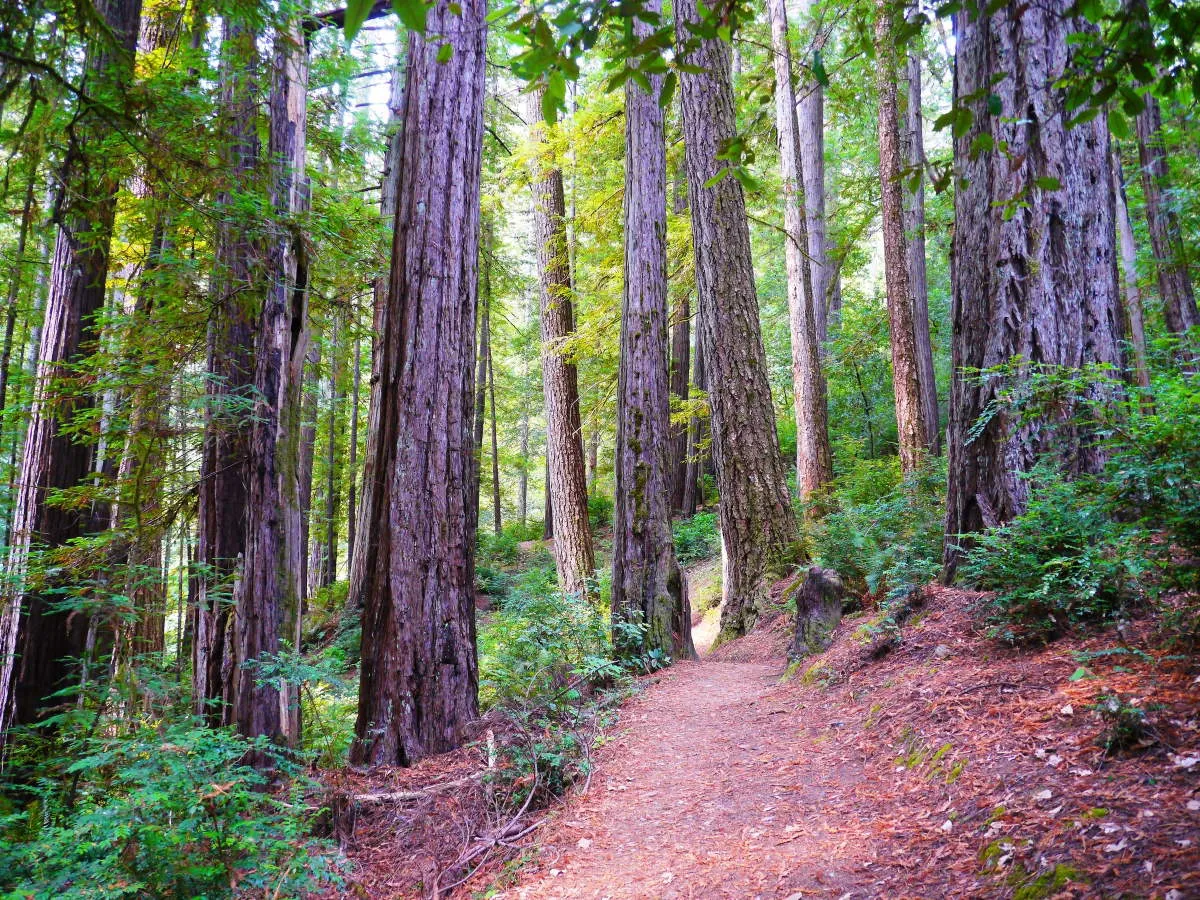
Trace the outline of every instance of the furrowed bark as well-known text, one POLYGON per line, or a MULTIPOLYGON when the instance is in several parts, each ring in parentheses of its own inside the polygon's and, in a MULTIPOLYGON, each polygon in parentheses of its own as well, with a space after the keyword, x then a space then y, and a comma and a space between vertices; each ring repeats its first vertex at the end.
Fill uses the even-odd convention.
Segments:
MULTIPOLYGON (((616 652, 637 658, 656 651, 672 658, 694 658, 687 584, 675 557, 671 526, 670 409, 668 358, 668 294, 666 248, 666 151, 663 111, 658 101, 663 77, 650 74, 648 93, 631 80, 626 83, 624 278, 617 414, 616 481, 613 538, 612 611, 616 652), (643 626, 636 638, 617 629, 619 622, 643 626)), ((651 33, 649 24, 637 19, 633 25, 635 37, 644 38, 651 33)), ((661 13, 661 0, 649 0, 646 10, 661 13)))
MULTIPOLYGON (((757 618, 772 576, 794 561, 797 532, 776 431, 759 319, 744 196, 739 181, 727 176, 706 187, 725 164, 717 156, 736 131, 728 45, 712 37, 684 54, 685 60, 703 71, 681 75, 680 84, 697 283, 703 344, 708 370, 714 459, 721 498, 720 521, 725 553, 724 601, 719 641, 745 634, 757 618)), ((701 23, 696 0, 680 0, 675 9, 677 42, 683 46, 693 34, 687 26, 701 23)))
MULTIPOLYGON (((548 490, 552 508, 554 547, 560 585, 567 593, 589 595, 588 582, 595 572, 595 560, 588 518, 586 474, 576 365, 563 355, 561 344, 574 333, 574 316, 565 222, 566 216, 562 170, 540 155, 533 174, 534 234, 538 264, 543 380, 547 424, 548 490)), ((542 142, 541 88, 529 93, 528 118, 533 124, 534 141, 542 142)))
POLYGON ((370 483, 372 519, 363 529, 374 537, 363 542, 364 558, 361 687, 352 759, 356 764, 403 765, 458 746, 466 724, 477 716, 477 668, 475 648, 474 557, 478 513, 473 438, 473 356, 478 298, 479 200, 485 83, 486 7, 484 0, 465 0, 458 15, 442 0, 429 10, 429 33, 442 36, 436 43, 410 33, 402 121, 403 147, 397 172, 397 201, 390 281, 379 340, 380 407, 371 417, 380 426, 375 480, 370 483), (449 61, 437 61, 442 41, 453 48, 449 61))
POLYGON ((1060 94, 1052 88, 1068 63, 1068 34, 1091 27, 1082 18, 1069 17, 1070 0, 988 13, 986 0, 975 0, 958 20, 955 96, 971 97, 972 125, 955 143, 955 162, 961 181, 955 196, 956 226, 953 247, 953 377, 948 437, 949 459, 948 510, 944 578, 953 579, 965 535, 1012 519, 1026 508, 1028 481, 1022 477, 1040 457, 1050 456, 1067 476, 1101 469, 1104 451, 1089 435, 1065 421, 1073 410, 1064 408, 1060 420, 1020 421, 1002 409, 994 414, 1001 380, 974 374, 1017 358, 1026 366, 1054 365, 1078 368, 1095 362, 1119 366, 1121 330, 1115 252, 1114 213, 1106 116, 1066 129, 1060 94), (972 145, 984 134, 1008 150, 971 154, 972 145), (998 208, 1020 196, 1026 202, 1009 217, 998 214, 998 208), (991 115, 987 100, 989 89, 999 99, 1001 115, 991 115))
POLYGON ((771 28, 781 169, 784 190, 785 248, 787 273, 792 367, 793 401, 797 432, 796 453, 796 486, 801 501, 808 501, 833 480, 833 468, 828 434, 826 381, 821 368, 818 325, 816 320, 811 268, 805 249, 810 246, 804 189, 801 149, 791 70, 791 56, 785 0, 768 0, 768 13, 771 28))

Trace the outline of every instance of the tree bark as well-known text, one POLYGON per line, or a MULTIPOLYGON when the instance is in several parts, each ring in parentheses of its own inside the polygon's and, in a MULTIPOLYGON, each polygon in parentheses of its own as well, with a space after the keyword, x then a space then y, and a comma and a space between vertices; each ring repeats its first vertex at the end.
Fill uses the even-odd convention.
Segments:
MULTIPOLYGON (((565 219, 566 215, 562 171, 548 159, 539 155, 534 164, 533 193, 534 197, 533 226, 538 265, 543 381, 547 423, 548 487, 553 517, 555 553, 561 589, 572 594, 590 595, 588 584, 596 568, 588 515, 587 485, 576 366, 564 355, 561 344, 575 332, 565 219)), ((529 94, 528 117, 533 126, 534 141, 542 144, 541 101, 543 90, 537 88, 529 94)))
POLYGON ((350 429, 348 457, 347 526, 347 568, 352 566, 357 536, 357 504, 358 500, 357 479, 358 457, 358 434, 361 374, 361 335, 358 331, 359 322, 356 312, 355 321, 356 332, 354 341, 351 395, 350 416, 350 429))
POLYGON ((833 480, 832 456, 828 437, 826 381, 821 368, 820 348, 810 265, 805 248, 810 246, 804 189, 799 127, 793 89, 787 15, 784 0, 767 0, 771 30, 781 170, 784 196, 785 242, 792 366, 793 402, 796 425, 796 486, 800 499, 807 502, 833 480))
POLYGON ((230 636, 233 588, 245 549, 249 444, 248 410, 252 407, 254 384, 254 320, 260 287, 255 272, 260 251, 236 211, 240 196, 254 189, 259 167, 257 53, 254 34, 245 23, 228 18, 223 22, 225 55, 221 72, 221 121, 227 143, 222 152, 227 181, 216 203, 224 211, 217 228, 214 313, 208 327, 208 403, 200 481, 197 554, 202 573, 197 601, 193 667, 193 699, 196 712, 215 724, 232 723, 229 701, 233 690, 234 654, 230 636))
MULTIPOLYGON (((669 381, 670 394, 681 402, 688 400, 690 392, 690 302, 687 292, 680 292, 672 315, 671 330, 669 381)), ((671 424, 670 435, 671 508, 674 515, 682 512, 686 488, 688 461, 688 423, 671 424)))
POLYGON ((459 745, 465 725, 477 716, 477 670, 475 645, 474 558, 478 510, 474 479, 472 366, 478 298, 479 204, 485 82, 486 6, 483 0, 465 0, 458 15, 441 0, 429 10, 428 28, 453 49, 450 59, 439 63, 439 43, 410 33, 402 121, 403 151, 397 171, 397 202, 390 285, 379 338, 380 408, 371 418, 380 425, 376 479, 367 484, 374 518, 365 529, 374 536, 364 547, 361 688, 352 759, 356 764, 404 765, 459 745))
MULTIPOLYGON (((926 428, 925 443, 931 453, 938 456, 941 452, 938 402, 928 303, 928 283, 926 263, 924 173, 925 158, 923 134, 921 54, 916 40, 907 53, 907 101, 902 139, 904 160, 904 170, 901 177, 908 185, 904 191, 904 225, 908 279, 910 292, 918 379, 924 421, 926 428)), ((919 15, 919 4, 909 4, 913 16, 919 15)))
POLYGON ((494 533, 500 534, 503 529, 501 503, 501 492, 498 451, 498 429, 495 392, 494 366, 490 346, 487 357, 488 385, 491 410, 491 454, 492 476, 493 522, 494 533))
MULTIPOLYGON (((673 659, 695 657, 687 585, 675 556, 671 525, 670 405, 668 339, 668 295, 666 245, 666 151, 663 110, 659 103, 663 76, 648 73, 649 93, 630 80, 626 84, 624 276, 617 406, 616 481, 613 535, 612 606, 615 651, 636 659, 657 651, 673 659), (617 628, 621 622, 643 627, 636 637, 617 628)), ((650 25, 636 18, 632 26, 636 38, 643 39, 651 33, 650 25)), ((648 0, 646 11, 661 13, 661 0, 648 0)))
POLYGON ((926 421, 926 407, 921 389, 913 302, 909 280, 909 258, 905 235, 903 187, 901 181, 901 155, 897 92, 897 56, 892 25, 891 0, 877 0, 875 31, 878 101, 878 136, 882 198, 881 211, 895 407, 901 468, 907 474, 917 471, 925 461, 931 430, 926 421))
POLYGON ((1111 171, 1115 204, 1116 228, 1119 240, 1122 274, 1122 302, 1123 322, 1128 334, 1133 353, 1133 380, 1141 389, 1148 389, 1150 385, 1143 311, 1137 264, 1137 249, 1127 203, 1124 175, 1119 152, 1114 145, 1111 157, 1111 171))
MULTIPOLYGON (((794 560, 797 532, 775 426, 756 296, 744 196, 739 181, 727 176, 706 187, 724 165, 717 155, 736 133, 728 44, 709 37, 684 54, 684 61, 703 71, 683 73, 680 86, 701 330, 708 371, 714 459, 720 495, 720 523, 725 552, 724 600, 719 641, 745 634, 756 620, 761 603, 765 600, 771 576, 794 560)), ((675 10, 677 40, 682 46, 701 22, 696 0, 680 0, 675 10)))
POLYGON ((949 471, 945 577, 952 580, 965 534, 1011 520, 1026 507, 1028 483, 1022 476, 1039 458, 1052 453, 1065 475, 1098 471, 1104 460, 1103 449, 1066 421, 1072 410, 1064 409, 1060 421, 1024 421, 997 407, 1004 384, 997 378, 981 378, 975 373, 1019 358, 1023 367, 1058 366, 1077 368, 1093 363, 1120 364, 1120 326, 1108 134, 1106 116, 1066 129, 1060 93, 1051 87, 1062 76, 1068 57, 1067 35, 1090 27, 1083 19, 1069 16, 1070 0, 988 13, 989 2, 974 0, 957 24, 955 91, 973 113, 972 127, 955 141, 955 164, 961 181, 955 196, 956 227, 953 244, 953 377, 948 435, 949 471), (971 155, 971 147, 985 134, 998 150, 971 155), (1025 203, 1006 218, 998 209, 1020 197, 1025 203), (992 116, 987 95, 995 94, 1002 112, 992 116))
MULTIPOLYGON (((836 323, 840 314, 841 296, 837 267, 831 259, 826 216, 826 173, 824 153, 824 88, 813 78, 807 77, 800 86, 797 108, 800 147, 806 204, 809 258, 811 262, 812 290, 815 301, 815 317, 819 340, 823 343, 828 340, 830 321, 836 323)), ((823 52, 827 35, 823 23, 812 17, 817 0, 800 0, 800 22, 811 35, 813 53, 823 52)))
MULTIPOLYGON (((1161 111, 1158 100, 1147 90, 1143 95, 1145 106, 1136 118, 1136 126, 1146 214, 1151 245, 1155 258, 1159 287, 1167 329, 1179 336, 1200 323, 1200 315, 1189 273, 1189 255, 1177 215, 1166 196, 1171 187, 1168 159, 1163 136, 1161 111)), ((1154 41, 1146 0, 1124 0, 1125 8, 1136 18, 1135 27, 1145 32, 1150 42, 1154 41)))
POLYGON ((338 456, 337 452, 338 412, 344 398, 340 385, 340 362, 337 329, 335 324, 330 354, 330 404, 327 413, 327 426, 325 508, 325 544, 322 556, 323 561, 320 582, 321 588, 328 588, 337 580, 337 527, 339 519, 338 510, 340 496, 337 485, 338 456))
MULTIPOLYGON (((26 589, 23 582, 31 551, 56 548, 81 535, 87 526, 86 514, 53 501, 55 492, 80 486, 91 470, 92 455, 89 446, 61 429, 94 404, 84 385, 70 382, 74 366, 96 350, 98 334, 95 316, 103 304, 119 182, 107 144, 114 135, 114 125, 86 103, 76 113, 60 174, 63 189, 45 318, 38 353, 38 367, 14 512, 9 567, 11 585, 0 620, 0 743, 13 725, 35 723, 54 693, 76 677, 91 626, 105 627, 83 611, 54 610, 58 597, 26 589)), ((83 89, 124 97, 131 81, 142 0, 95 0, 96 22, 89 22, 83 89)))
POLYGON ((528 466, 529 444, 529 415, 527 406, 522 403, 521 417, 519 427, 519 451, 521 462, 521 467, 518 473, 517 502, 518 520, 523 528, 526 524, 528 513, 528 466))
MULTIPOLYGON (((271 204, 274 215, 266 253, 269 282, 257 329, 254 418, 250 438, 246 550, 236 591, 233 647, 237 665, 231 700, 232 718, 241 734, 251 737, 265 735, 281 745, 296 746, 301 736, 298 685, 265 678, 254 664, 286 649, 299 650, 304 587, 299 578, 302 571, 301 485, 299 469, 303 375, 309 340, 307 328, 308 264, 299 219, 309 208, 309 187, 305 172, 307 115, 308 55, 299 18, 293 18, 276 37, 273 53, 273 77, 270 101, 269 157, 271 161, 271 204)), ((256 764, 268 762, 261 754, 254 754, 256 764)))

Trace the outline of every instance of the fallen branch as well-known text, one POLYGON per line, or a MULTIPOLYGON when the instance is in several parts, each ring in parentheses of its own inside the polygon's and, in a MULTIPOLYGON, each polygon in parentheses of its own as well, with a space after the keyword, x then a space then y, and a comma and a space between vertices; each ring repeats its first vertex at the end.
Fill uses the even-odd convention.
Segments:
POLYGON ((410 801, 423 799, 431 795, 462 786, 480 779, 484 773, 479 772, 462 778, 436 784, 418 791, 404 791, 381 793, 352 795, 351 800, 360 803, 381 803, 410 801))

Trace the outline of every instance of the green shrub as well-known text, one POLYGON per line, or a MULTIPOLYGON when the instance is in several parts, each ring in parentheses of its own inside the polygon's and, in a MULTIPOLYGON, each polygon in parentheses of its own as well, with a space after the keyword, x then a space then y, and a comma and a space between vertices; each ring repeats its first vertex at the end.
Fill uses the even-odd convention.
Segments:
POLYGON ((820 518, 808 517, 805 536, 815 562, 839 573, 849 589, 887 595, 904 593, 912 586, 923 586, 935 578, 940 569, 943 543, 944 502, 944 470, 942 461, 934 462, 924 471, 901 482, 895 464, 877 465, 868 460, 869 465, 860 465, 836 478, 830 498, 821 500, 833 508, 820 518))
POLYGON ((588 496, 588 510, 589 522, 593 530, 611 527, 613 521, 614 503, 613 498, 605 494, 593 493, 588 496))
MULTIPOLYGON (((71 758, 55 755, 41 763, 39 776, 7 789, 21 809, 0 817, 0 893, 15 898, 173 898, 259 896, 297 896, 338 878, 331 847, 310 837, 311 825, 302 794, 307 785, 299 779, 284 797, 268 791, 265 775, 241 763, 251 749, 270 750, 265 741, 249 743, 229 730, 208 728, 189 720, 159 727, 142 726, 131 734, 82 738, 73 743, 71 758)), ((277 760, 287 776, 301 774, 285 759, 277 760)))
POLYGON ((689 518, 675 521, 673 525, 673 535, 676 554, 680 563, 685 564, 712 557, 720 551, 720 537, 718 529, 717 515, 713 513, 698 513, 689 518))
POLYGON ((1077 624, 1100 624, 1116 618, 1139 596, 1138 580, 1148 566, 1137 530, 1113 520, 1090 480, 1067 482, 1051 470, 1037 469, 1032 476, 1027 511, 1009 523, 977 535, 958 569, 965 584, 993 593, 988 616, 993 635, 1009 643, 1038 643, 1051 640, 1077 624))

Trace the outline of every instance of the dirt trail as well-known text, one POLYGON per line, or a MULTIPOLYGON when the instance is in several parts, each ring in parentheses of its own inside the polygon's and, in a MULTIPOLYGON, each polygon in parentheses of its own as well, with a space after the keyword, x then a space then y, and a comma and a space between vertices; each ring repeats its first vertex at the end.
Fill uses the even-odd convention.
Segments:
POLYGON ((701 661, 676 664, 622 713, 620 729, 601 753, 589 793, 571 801, 547 829, 536 863, 522 869, 523 883, 504 892, 504 898, 632 898, 842 896, 853 859, 834 830, 827 830, 816 812, 829 790, 845 790, 854 777, 837 758, 830 759, 795 715, 795 699, 776 695, 782 664, 701 661))

